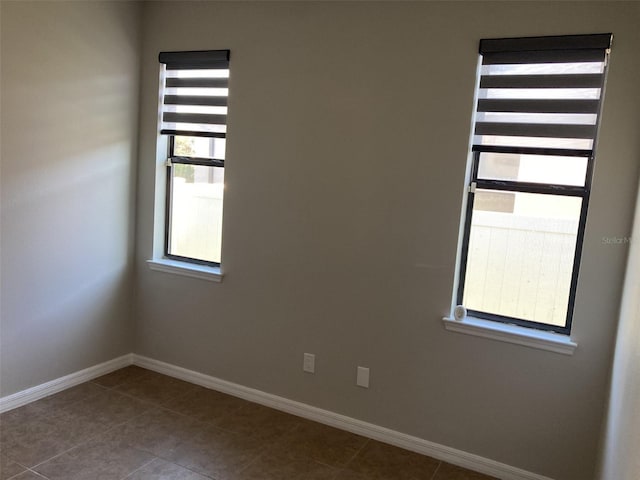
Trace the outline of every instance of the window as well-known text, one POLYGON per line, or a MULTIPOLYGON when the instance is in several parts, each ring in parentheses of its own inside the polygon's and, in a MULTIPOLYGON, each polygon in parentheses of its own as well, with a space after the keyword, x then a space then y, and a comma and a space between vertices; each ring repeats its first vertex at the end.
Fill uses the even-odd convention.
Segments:
POLYGON ((463 232, 457 301, 472 317, 566 334, 570 333, 593 169, 597 132, 612 34, 564 36, 481 40, 480 45, 481 65, 470 160, 471 164, 463 232))
POLYGON ((226 125, 229 71, 229 50, 224 50, 188 52, 161 52, 159 58, 162 68, 161 94, 162 116, 160 133, 168 136, 168 145, 165 236, 165 256, 170 259, 214 266, 219 266, 221 261, 223 190, 227 126, 226 125))

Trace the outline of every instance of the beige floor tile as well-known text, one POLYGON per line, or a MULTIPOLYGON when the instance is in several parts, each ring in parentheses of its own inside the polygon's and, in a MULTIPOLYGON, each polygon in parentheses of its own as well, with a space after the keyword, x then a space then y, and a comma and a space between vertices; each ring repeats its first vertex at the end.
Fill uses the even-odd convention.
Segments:
POLYGON ((229 480, 242 469, 259 456, 264 450, 262 443, 245 436, 222 430, 211 425, 201 424, 206 426, 190 437, 183 436, 180 443, 164 458, 168 460, 202 474, 213 477, 218 480, 229 480))
POLYGON ((0 453, 0 480, 6 480, 26 470, 26 468, 4 455, 0 453))
POLYGON ((0 434, 0 447, 5 454, 19 463, 28 467, 36 465, 77 445, 102 432, 104 428, 92 417, 75 413, 64 408, 60 408, 50 415, 37 415, 18 424, 4 425, 0 434))
POLYGON ((212 477, 207 477, 172 463, 159 459, 157 459, 139 469, 126 478, 126 480, 208 480, 212 477))
POLYGON ((493 477, 488 476, 459 467, 444 462, 443 461, 435 475, 434 480, 498 480, 493 477))
POLYGON ((7 427, 5 424, 0 431, 0 448, 8 457, 17 459, 20 464, 32 466, 70 448, 72 444, 59 438, 59 432, 55 425, 46 419, 42 421, 25 423, 26 424, 7 427))
POLYGON ((90 398, 84 401, 76 403, 66 408, 76 414, 87 417, 89 416, 103 427, 109 427, 117 425, 144 413, 155 407, 150 404, 141 400, 110 390, 106 390, 101 394, 90 398))
POLYGON ((113 388, 121 384, 136 379, 150 371, 134 365, 131 365, 115 371, 92 380, 92 382, 107 388, 113 388))
POLYGON ((271 443, 289 432, 302 423, 300 418, 277 410, 253 403, 246 402, 246 405, 230 414, 217 423, 219 427, 230 431, 247 435, 265 442, 271 443))
POLYGON ((35 467, 34 470, 51 480, 67 480, 110 479, 117 480, 122 478, 154 459, 151 454, 132 448, 124 442, 115 441, 107 437, 101 436, 35 467))
POLYGON ((160 405, 166 404, 172 400, 185 395, 196 390, 201 387, 173 378, 153 372, 149 371, 138 377, 129 378, 115 387, 114 390, 129 395, 133 396, 141 400, 160 405))
POLYGON ((385 480, 431 480, 434 473, 440 462, 432 458, 379 442, 371 440, 348 465, 348 469, 374 479, 385 480))
POLYGON ((261 456, 246 468, 237 474, 231 477, 235 480, 333 480, 338 471, 336 468, 325 465, 308 458, 291 458, 286 456, 266 454, 261 456))
POLYGON ((185 440, 197 435, 199 431, 208 425, 186 416, 168 410, 155 408, 111 430, 108 434, 112 439, 127 443, 135 448, 149 452, 159 457, 167 457, 185 440))
POLYGON ((9 429, 19 425, 31 419, 38 414, 36 411, 27 409, 28 405, 21 407, 8 411, 4 413, 0 414, 0 432, 5 429, 9 429))
POLYGON ((218 424, 230 416, 234 412, 250 404, 250 402, 213 390, 202 387, 196 386, 193 390, 185 395, 168 401, 164 406, 169 409, 195 418, 202 421, 218 424))
POLYGON ((306 420, 300 420, 300 424, 286 434, 274 445, 273 450, 276 454, 282 453, 291 457, 307 457, 330 466, 339 467, 345 466, 367 442, 366 438, 338 429, 306 420))

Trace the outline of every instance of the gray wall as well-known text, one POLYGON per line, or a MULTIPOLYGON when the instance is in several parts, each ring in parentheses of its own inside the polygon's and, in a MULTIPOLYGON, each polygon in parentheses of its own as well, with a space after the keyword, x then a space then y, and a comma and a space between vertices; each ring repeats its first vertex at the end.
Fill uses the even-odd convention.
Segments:
POLYGON ((637 477, 640 472, 640 412, 640 343, 640 240, 640 194, 636 206, 633 235, 633 241, 629 255, 614 359, 605 433, 603 445, 600 476, 601 480, 631 479, 637 477))
POLYGON ((638 172, 640 105, 637 89, 640 71, 640 3, 484 2, 170 3, 147 3, 144 18, 137 246, 137 353, 334 411, 562 480, 586 480, 593 476, 626 254, 625 247, 602 244, 602 237, 628 236, 638 172), (479 39, 491 37, 610 32, 615 36, 575 317, 574 338, 580 345, 573 357, 444 331, 440 318, 449 313, 479 39), (163 169, 156 164, 158 51, 231 48, 231 84, 223 243, 224 282, 217 284, 148 270, 144 262, 152 256, 154 215, 163 215, 153 185, 163 169), (356 365, 371 367, 371 389, 355 387, 356 365), (302 373, 302 352, 316 353, 317 374, 302 373))
POLYGON ((135 163, 137 152, 137 110, 139 78, 139 6, 133 3, 71 2, 1 2, 1 134, 2 138, 1 297, 1 395, 7 395, 133 351, 131 320, 135 163))

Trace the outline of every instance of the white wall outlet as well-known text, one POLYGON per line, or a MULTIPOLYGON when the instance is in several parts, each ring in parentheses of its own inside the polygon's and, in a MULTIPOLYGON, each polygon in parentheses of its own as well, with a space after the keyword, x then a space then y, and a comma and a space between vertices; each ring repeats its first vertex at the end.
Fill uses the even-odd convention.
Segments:
POLYGON ((304 353, 303 362, 303 371, 311 373, 315 373, 315 355, 310 353, 304 353))
POLYGON ((364 367, 357 366, 357 376, 356 383, 357 385, 366 388, 370 387, 369 386, 369 378, 370 374, 369 369, 370 368, 364 367))

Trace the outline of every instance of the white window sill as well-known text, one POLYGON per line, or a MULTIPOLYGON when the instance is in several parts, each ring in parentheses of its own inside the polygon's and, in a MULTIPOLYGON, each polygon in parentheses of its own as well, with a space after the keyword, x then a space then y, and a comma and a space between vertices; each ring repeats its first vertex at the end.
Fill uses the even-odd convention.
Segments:
POLYGON ((462 320, 458 321, 452 318, 444 317, 443 322, 446 329, 452 331, 525 346, 567 355, 572 355, 577 347, 577 343, 572 341, 569 336, 550 332, 484 320, 472 317, 466 317, 462 320))
POLYGON ((214 267, 173 260, 164 258, 160 259, 147 260, 149 268, 152 270, 175 274, 215 282, 222 282, 223 276, 219 267, 214 267))

